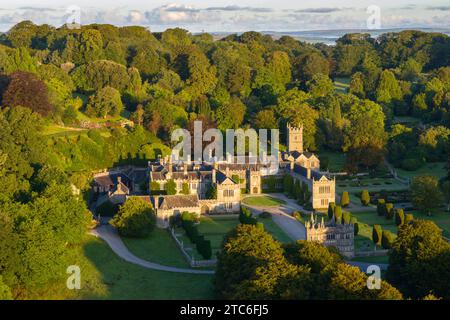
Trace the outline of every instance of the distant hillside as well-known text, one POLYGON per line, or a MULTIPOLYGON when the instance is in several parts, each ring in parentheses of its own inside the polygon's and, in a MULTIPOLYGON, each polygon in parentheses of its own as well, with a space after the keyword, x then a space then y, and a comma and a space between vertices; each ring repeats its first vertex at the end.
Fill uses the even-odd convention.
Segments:
MULTIPOLYGON (((275 40, 283 36, 290 36, 298 40, 310 43, 324 43, 330 45, 334 45, 337 39, 338 39, 346 34, 353 33, 369 33, 373 37, 377 37, 383 33, 398 32, 405 30, 417 30, 427 32, 436 32, 445 34, 450 36, 450 29, 446 28, 416 28, 402 28, 380 29, 375 30, 359 29, 347 29, 325 30, 292 31, 281 32, 273 31, 262 31, 261 33, 272 35, 275 40)), ((233 33, 219 32, 216 33, 211 33, 217 38, 221 38, 233 33)))

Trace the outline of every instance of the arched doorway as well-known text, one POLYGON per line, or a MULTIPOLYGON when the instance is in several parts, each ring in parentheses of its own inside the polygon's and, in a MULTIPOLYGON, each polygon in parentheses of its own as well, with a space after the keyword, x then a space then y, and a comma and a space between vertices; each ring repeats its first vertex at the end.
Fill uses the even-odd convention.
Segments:
POLYGON ((209 214, 209 210, 210 211, 208 206, 206 205, 205 205, 201 207, 201 214, 209 214))

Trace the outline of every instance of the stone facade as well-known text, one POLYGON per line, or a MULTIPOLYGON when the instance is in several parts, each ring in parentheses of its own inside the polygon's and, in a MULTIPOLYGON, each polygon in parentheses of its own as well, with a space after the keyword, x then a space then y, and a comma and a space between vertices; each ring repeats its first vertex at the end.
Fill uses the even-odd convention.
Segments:
POLYGON ((325 223, 323 217, 319 223, 313 215, 311 215, 311 220, 305 223, 307 241, 315 241, 327 246, 332 246, 338 249, 343 256, 351 258, 354 257, 354 228, 353 224, 343 224, 339 222, 336 222, 334 218, 330 221, 325 223))
POLYGON ((318 210, 323 210, 328 208, 329 203, 335 202, 335 179, 329 177, 320 171, 320 159, 314 154, 307 151, 303 151, 303 145, 299 145, 303 143, 303 131, 302 127, 298 128, 288 125, 287 128, 287 134, 288 152, 282 153, 280 167, 283 167, 285 172, 291 174, 294 179, 308 186, 308 189, 311 193, 311 200, 312 208, 318 210), (290 145, 292 141, 294 141, 292 146, 290 145))

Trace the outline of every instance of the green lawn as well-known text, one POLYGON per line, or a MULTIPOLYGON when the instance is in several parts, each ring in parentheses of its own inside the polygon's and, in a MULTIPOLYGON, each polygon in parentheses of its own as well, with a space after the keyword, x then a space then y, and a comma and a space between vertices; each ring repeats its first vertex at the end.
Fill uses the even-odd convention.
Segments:
MULTIPOLYGON (((213 253, 213 257, 221 248, 223 239, 226 234, 240 223, 237 217, 232 217, 228 216, 222 217, 218 216, 216 217, 202 217, 198 226, 199 233, 205 236, 205 239, 210 240, 213 253)), ((281 242, 286 243, 293 242, 276 223, 270 218, 258 218, 258 222, 263 222, 266 231, 271 234, 274 238, 281 242)), ((182 229, 177 229, 177 233, 181 235, 179 238, 183 241, 185 247, 192 248, 188 251, 192 252, 195 259, 202 260, 201 256, 187 237, 182 229)))
POLYGON ((350 195, 350 201, 356 204, 360 204, 360 200, 354 193, 360 192, 365 189, 371 192, 377 192, 382 190, 391 191, 405 190, 409 188, 408 185, 402 183, 397 180, 389 178, 388 179, 384 178, 367 178, 363 179, 358 179, 358 181, 348 180, 336 180, 336 191, 337 195, 341 196, 344 191, 348 191, 350 195))
POLYGON ((318 153, 319 159, 321 159, 328 158, 329 162, 329 165, 328 170, 331 172, 343 172, 344 170, 346 159, 346 154, 342 152, 337 152, 323 151, 318 153))
POLYGON ((245 198, 242 202, 247 205, 254 206, 275 207, 280 205, 285 204, 285 201, 267 196, 258 196, 256 197, 249 197, 245 198))
POLYGON ((432 221, 438 225, 443 231, 443 236, 449 238, 450 238, 450 212, 448 212, 440 210, 441 211, 434 212, 432 216, 428 216, 424 214, 417 212, 412 212, 415 218, 418 219, 428 220, 432 221))
POLYGON ((440 179, 441 178, 447 175, 446 163, 444 162, 438 162, 434 163, 427 163, 422 167, 419 169, 415 171, 408 171, 400 169, 395 169, 397 172, 398 176, 402 177, 403 178, 411 179, 416 176, 425 175, 431 175, 436 177, 440 179))
POLYGON ((81 290, 68 290, 65 285, 66 280, 65 266, 61 273, 64 280, 35 293, 34 295, 26 298, 33 299, 155 299, 214 299, 214 290, 212 282, 213 275, 203 275, 181 274, 150 270, 126 262, 114 254, 111 250, 103 241, 93 237, 88 237, 85 242, 83 247, 74 255, 72 264, 81 266, 81 290))
POLYGON ((129 250, 142 259, 164 265, 185 268, 189 268, 189 265, 183 256, 175 242, 167 230, 156 228, 155 229, 148 238, 143 239, 123 238, 122 239, 129 250))
POLYGON ((349 87, 351 79, 347 77, 336 77, 334 82, 335 90, 338 92, 342 93, 346 93, 349 87))
POLYGON ((364 257, 356 257, 350 260, 352 261, 365 262, 369 263, 373 263, 378 264, 376 263, 388 264, 389 262, 389 256, 385 255, 387 256, 382 256, 364 257))
POLYGON ((372 235, 373 225, 377 224, 381 226, 382 230, 387 230, 396 235, 397 229, 394 219, 388 220, 384 217, 378 216, 376 211, 370 211, 366 212, 356 212, 352 213, 352 217, 356 217, 358 221, 359 229, 358 236, 355 237, 355 251, 373 249, 372 235))

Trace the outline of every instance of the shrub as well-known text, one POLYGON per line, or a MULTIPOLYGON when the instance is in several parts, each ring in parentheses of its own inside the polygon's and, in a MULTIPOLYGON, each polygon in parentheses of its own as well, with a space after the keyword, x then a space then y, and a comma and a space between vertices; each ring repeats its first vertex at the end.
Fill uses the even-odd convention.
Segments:
POLYGON ((293 214, 293 217, 300 222, 304 223, 302 222, 304 222, 300 212, 299 211, 295 211, 293 214))
POLYGON ((335 211, 334 213, 336 221, 337 222, 341 222, 342 220, 342 207, 340 206, 336 206, 334 211, 335 211))
POLYGON ((185 195, 189 195, 190 193, 190 188, 188 183, 183 183, 182 186, 181 194, 185 195))
POLYGON ((266 219, 271 217, 272 216, 271 213, 265 211, 260 214, 260 218, 266 219))
POLYGON ((328 208, 328 218, 331 220, 333 218, 335 209, 336 206, 334 202, 330 202, 328 208))
POLYGON ((394 207, 392 203, 387 203, 385 206, 385 215, 386 219, 388 219, 389 220, 393 218, 394 214, 394 207))
POLYGON ((174 180, 170 179, 171 180, 168 180, 165 186, 165 188, 167 195, 176 195, 177 191, 176 188, 176 182, 175 184, 174 180))
POLYGON ((368 190, 363 190, 361 194, 361 204, 365 206, 368 206, 370 202, 370 195, 368 190))
POLYGON ((345 208, 346 206, 347 208, 350 203, 350 200, 349 193, 346 191, 344 191, 341 197, 341 206, 345 208))
POLYGON ((421 158, 411 158, 407 159, 404 159, 401 163, 401 168, 407 171, 415 171, 422 167, 424 164, 424 160, 421 158))
POLYGON ((404 224, 405 222, 405 217, 404 210, 400 208, 395 210, 395 222, 397 226, 398 227, 404 224))
POLYGON ((245 207, 241 207, 239 218, 240 223, 243 224, 256 225, 257 221, 252 215, 252 214, 249 209, 245 207))
POLYGON ((202 238, 203 239, 198 238, 196 243, 197 251, 201 254, 203 258, 207 260, 211 259, 212 255, 212 251, 211 244, 210 240, 206 240, 202 238))
POLYGON ((148 203, 141 199, 132 197, 128 199, 120 208, 119 211, 110 222, 111 225, 117 228, 119 233, 124 236, 141 238, 149 236, 155 225, 156 217, 152 208, 148 203))
POLYGON ((115 216, 118 212, 119 210, 119 206, 114 204, 110 201, 109 200, 104 202, 101 205, 96 208, 96 213, 103 217, 111 217, 115 216))
POLYGON ((346 224, 350 224, 351 222, 351 216, 350 212, 344 212, 343 215, 343 223, 346 224))
POLYGON ((393 244, 394 238, 393 234, 390 231, 384 230, 382 232, 381 246, 382 244, 383 249, 391 249, 393 244))
POLYGON ((377 212, 378 216, 385 216, 386 214, 386 204, 384 199, 378 199, 377 206, 377 212))
POLYGON ((413 214, 406 214, 405 217, 405 224, 409 224, 407 223, 414 221, 414 217, 413 214))
POLYGON ((372 237, 373 243, 376 245, 381 245, 382 235, 382 229, 380 225, 375 225, 373 226, 372 237))
POLYGON ((359 232, 359 225, 357 221, 357 218, 353 217, 352 216, 351 223, 353 224, 354 228, 354 235, 357 236, 359 232))

